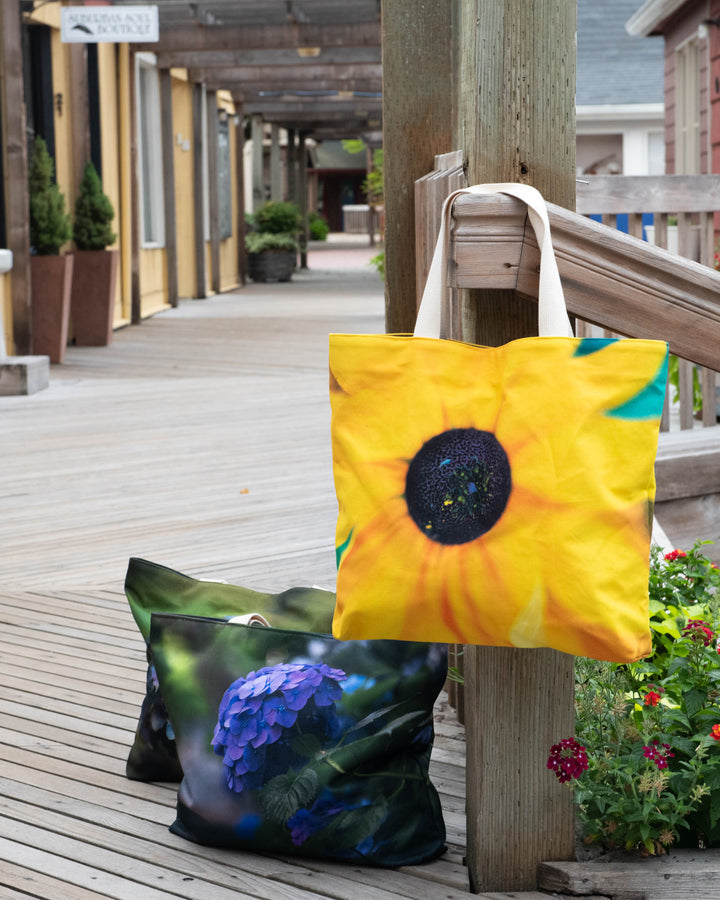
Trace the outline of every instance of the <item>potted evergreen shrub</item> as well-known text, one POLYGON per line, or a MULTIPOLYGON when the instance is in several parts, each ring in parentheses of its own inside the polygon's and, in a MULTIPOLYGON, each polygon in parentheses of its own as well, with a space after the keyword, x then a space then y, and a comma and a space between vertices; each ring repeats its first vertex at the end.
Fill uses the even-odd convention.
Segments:
POLYGON ((115 240, 116 236, 111 229, 114 211, 111 201, 103 192, 101 180, 93 164, 90 160, 85 167, 76 203, 73 232, 76 248, 72 289, 71 306, 74 339, 78 346, 103 346, 109 344, 112 338, 118 258, 118 249, 107 249, 115 240))
POLYGON ((48 152, 46 142, 40 137, 36 137, 29 173, 29 197, 31 260, 31 313, 33 354, 47 355, 52 363, 61 363, 64 358, 68 334, 73 258, 70 254, 60 255, 60 249, 72 236, 70 217, 66 212, 64 196, 54 181, 54 163, 48 152))
POLYGON ((245 237, 245 245, 248 256, 248 275, 255 282, 279 281, 284 282, 291 280, 297 257, 297 238, 300 222, 298 210, 294 204, 280 201, 270 201, 258 209, 253 218, 254 231, 250 231, 245 237))

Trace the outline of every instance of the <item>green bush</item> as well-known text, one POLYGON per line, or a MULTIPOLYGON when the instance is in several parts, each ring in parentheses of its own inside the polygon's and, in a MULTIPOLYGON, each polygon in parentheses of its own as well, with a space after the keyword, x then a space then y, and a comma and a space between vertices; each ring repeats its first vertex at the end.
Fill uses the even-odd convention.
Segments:
POLYGON ((327 236, 330 230, 329 226, 325 219, 319 214, 315 212, 310 212, 308 219, 309 219, 309 231, 311 240, 323 241, 327 239, 327 236))
POLYGON ((78 198, 76 202, 73 232, 75 243, 79 250, 103 250, 115 241, 116 235, 112 232, 110 225, 114 217, 114 210, 110 200, 103 192, 100 178, 92 162, 88 161, 85 167, 78 198))
POLYGON ((300 227, 300 218, 297 206, 292 203, 281 201, 270 201, 259 208, 255 213, 254 217, 257 230, 262 233, 270 233, 274 234, 289 233, 295 235, 300 227))
POLYGON ((48 152, 46 142, 40 137, 36 137, 29 173, 30 243, 38 255, 58 255, 60 247, 72 237, 70 217, 65 210, 65 200, 57 185, 53 180, 54 170, 54 163, 48 152))
POLYGON ((245 238, 245 247, 248 253, 259 253, 265 251, 281 250, 282 251, 297 251, 297 243, 293 234, 285 233, 267 233, 249 232, 245 238))

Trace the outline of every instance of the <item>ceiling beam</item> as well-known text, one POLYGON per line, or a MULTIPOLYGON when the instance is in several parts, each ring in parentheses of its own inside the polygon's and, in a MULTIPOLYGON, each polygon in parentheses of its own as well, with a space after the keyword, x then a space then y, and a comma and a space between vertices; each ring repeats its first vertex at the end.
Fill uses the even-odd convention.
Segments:
POLYGON ((381 63, 381 47, 339 47, 321 48, 318 56, 300 56, 297 48, 255 50, 197 51, 184 50, 157 53, 157 63, 160 68, 226 68, 242 66, 303 67, 341 64, 345 65, 381 63))
MULTIPOLYGON (((351 98, 363 103, 365 98, 352 97, 353 94, 381 94, 382 88, 382 80, 360 80, 341 83, 324 79, 300 80, 285 84, 271 85, 265 82, 243 82, 221 81, 212 76, 203 81, 207 89, 222 90, 241 90, 248 101, 259 99, 258 95, 262 93, 281 94, 288 94, 292 95, 298 92, 339 92, 343 94, 349 94, 351 98)), ((200 79, 190 78, 195 81, 200 79)))
POLYGON ((343 116, 353 118, 360 118, 364 117, 379 118, 382 110, 382 102, 380 98, 355 98, 351 100, 343 98, 289 98, 285 96, 280 98, 254 97, 247 98, 240 92, 233 92, 233 98, 242 105, 244 114, 264 113, 287 114, 295 114, 307 116, 320 120, 327 116, 343 116))
POLYGON ((190 26, 168 27, 161 29, 159 42, 132 45, 133 49, 156 53, 180 51, 198 51, 257 50, 308 47, 380 47, 381 33, 379 21, 347 25, 315 25, 309 24, 235 27, 213 26, 190 26))
POLYGON ((193 68, 188 70, 188 79, 194 82, 210 82, 227 85, 251 82, 264 84, 269 89, 276 85, 290 88, 296 81, 306 82, 321 79, 332 83, 338 89, 342 84, 352 81, 373 81, 382 83, 382 65, 371 64, 345 65, 337 65, 297 67, 247 66, 227 68, 193 68))

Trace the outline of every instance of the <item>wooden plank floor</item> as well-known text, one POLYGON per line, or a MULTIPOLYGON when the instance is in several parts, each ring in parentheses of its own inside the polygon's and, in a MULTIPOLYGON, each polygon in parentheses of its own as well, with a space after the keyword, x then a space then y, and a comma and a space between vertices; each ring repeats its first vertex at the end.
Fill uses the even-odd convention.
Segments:
POLYGON ((285 286, 259 285, 204 301, 191 301, 116 335, 110 348, 69 348, 66 365, 53 367, 50 388, 31 397, 0 397, 0 898, 31 897, 65 900, 102 897, 138 900, 169 898, 300 900, 419 898, 437 900, 466 896, 463 734, 452 714, 439 705, 433 776, 443 798, 451 852, 433 865, 389 872, 332 864, 265 857, 198 847, 168 833, 174 810, 174 787, 127 782, 123 769, 144 688, 144 649, 121 590, 128 558, 135 554, 190 573, 273 590, 300 583, 333 587, 335 501, 332 482, 327 391, 327 332, 382 330, 383 286, 372 270, 333 270, 304 273, 285 286))

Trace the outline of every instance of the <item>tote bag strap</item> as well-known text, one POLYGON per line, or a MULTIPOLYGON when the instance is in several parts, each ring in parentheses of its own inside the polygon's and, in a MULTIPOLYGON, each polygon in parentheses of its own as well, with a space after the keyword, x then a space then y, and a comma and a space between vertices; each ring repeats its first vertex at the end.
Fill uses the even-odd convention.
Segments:
POLYGON ((543 196, 534 188, 524 184, 502 183, 477 185, 452 192, 444 202, 440 229, 425 288, 421 301, 414 332, 414 336, 440 338, 443 310, 450 300, 445 277, 449 239, 449 219, 452 206, 457 196, 464 193, 484 195, 507 194, 523 201, 527 206, 530 221, 535 233, 541 256, 538 304, 538 332, 540 336, 572 336, 573 332, 568 318, 562 286, 552 245, 547 209, 543 196))

